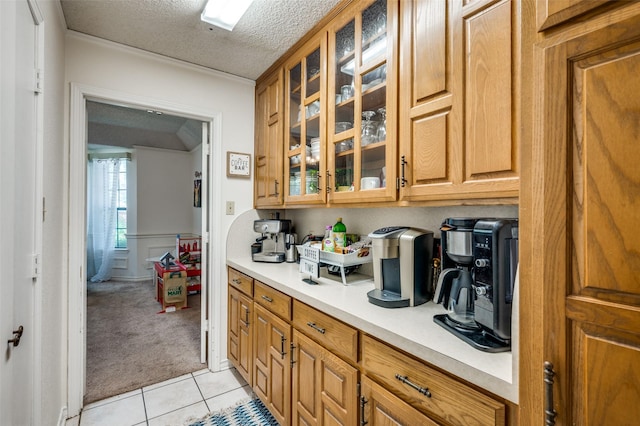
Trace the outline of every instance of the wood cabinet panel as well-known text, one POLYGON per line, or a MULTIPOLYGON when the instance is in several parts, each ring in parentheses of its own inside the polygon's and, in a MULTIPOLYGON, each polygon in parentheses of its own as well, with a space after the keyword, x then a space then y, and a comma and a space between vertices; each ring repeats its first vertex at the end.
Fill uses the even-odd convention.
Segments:
POLYGON ((607 0, 544 0, 539 2, 537 21, 537 26, 539 30, 545 30, 559 24, 564 23, 587 12, 591 11, 601 6, 611 2, 607 0))
MULTIPOLYGON (((430 1, 428 2, 414 2, 408 7, 413 9, 410 16, 407 12, 406 18, 411 19, 411 25, 415 34, 414 43, 412 50, 413 61, 411 61, 412 73, 415 79, 413 86, 412 105, 416 105, 446 90, 447 84, 447 49, 448 41, 447 14, 447 1, 430 1)), ((403 60, 410 59, 403 56, 403 60)))
POLYGON ((535 123, 533 145, 530 152, 526 182, 532 189, 520 207, 524 211, 531 209, 532 226, 521 234, 521 288, 526 289, 521 298, 533 301, 521 308, 521 384, 521 423, 528 424, 542 423, 546 411, 556 411, 556 425, 632 424, 637 422, 640 394, 636 382, 640 350, 640 299, 639 294, 640 246, 635 235, 639 228, 631 213, 639 208, 640 190, 638 127, 640 120, 640 82, 633 72, 640 64, 640 4, 624 2, 590 20, 576 21, 563 32, 559 29, 551 36, 538 38, 534 50, 539 60, 533 73, 544 77, 533 82, 534 92, 540 94, 531 122, 535 123), (544 360, 554 365, 553 406, 547 406, 540 369, 544 360), (544 253, 528 256, 542 245, 544 253))
POLYGON ((357 362, 358 350, 358 331, 355 329, 301 302, 294 300, 294 304, 293 325, 326 348, 355 363, 357 362))
POLYGON ((355 425, 358 417, 357 406, 357 387, 358 371, 340 358, 332 354, 317 343, 298 331, 294 330, 293 372, 292 415, 294 425, 355 425))
POLYGON ((486 173, 512 172, 516 167, 514 163, 516 158, 512 141, 512 52, 511 1, 503 1, 477 14, 465 18, 465 114, 465 125, 466 157, 465 180, 470 180, 478 177, 482 178, 486 173))
POLYGON ((228 358, 249 385, 253 385, 252 370, 253 361, 252 342, 252 330, 251 326, 253 301, 248 297, 230 285, 228 288, 229 293, 228 314, 228 358))
POLYGON ((258 304, 254 302, 254 391, 281 425, 289 425, 291 410, 291 378, 290 357, 291 327, 288 323, 258 304))
POLYGON ((248 296, 251 297, 253 296, 253 279, 247 275, 240 272, 230 267, 227 268, 228 274, 228 282, 229 284, 248 296))
POLYGON ((361 384, 361 416, 362 414, 361 424, 366 424, 372 426, 413 426, 417 425, 426 426, 436 426, 439 424, 397 397, 367 377, 363 377, 361 384))
POLYGON ((469 2, 458 0, 436 2, 425 0, 409 0, 401 2, 401 44, 400 95, 399 99, 400 201, 440 201, 450 199, 511 198, 519 194, 519 134, 515 102, 520 92, 516 84, 520 69, 515 61, 518 45, 518 11, 511 0, 498 1, 492 0, 469 2), (425 77, 425 69, 434 74, 425 77), (423 65, 431 61, 430 68, 423 65))
POLYGON ((470 388, 458 381, 437 371, 414 359, 368 336, 362 336, 361 341, 362 350, 361 363, 366 375, 374 379, 400 398, 422 411, 433 417, 450 425, 468 426, 473 425, 505 425, 505 408, 504 404, 470 388))
POLYGON ((272 312, 278 315, 285 320, 291 320, 292 310, 292 299, 290 296, 286 295, 259 281, 255 281, 254 294, 254 301, 264 306, 272 312))
POLYGON ((451 182, 448 175, 447 158, 447 122, 449 111, 445 111, 430 116, 418 118, 413 121, 413 128, 412 133, 414 138, 419 142, 413 144, 413 152, 411 153, 412 163, 412 183, 417 185, 439 182, 451 182))
POLYGON ((282 70, 279 70, 263 81, 256 89, 254 164, 254 204, 256 208, 280 206, 283 204, 282 188, 283 172, 283 119, 282 115, 283 89, 283 83, 282 70))

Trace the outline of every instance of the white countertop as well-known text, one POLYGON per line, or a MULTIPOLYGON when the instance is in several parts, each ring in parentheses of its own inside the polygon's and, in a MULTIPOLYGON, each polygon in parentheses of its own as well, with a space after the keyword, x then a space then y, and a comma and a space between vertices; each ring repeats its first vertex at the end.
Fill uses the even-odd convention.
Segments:
MULTIPOLYGON (((369 302, 366 293, 374 288, 373 279, 360 274, 361 279, 344 286, 338 277, 321 277, 315 286, 302 281, 305 276, 298 272, 298 263, 281 263, 277 264, 253 262, 248 254, 233 253, 240 251, 230 250, 227 254, 228 265, 274 288, 322 311, 454 375, 515 403, 518 401, 517 369, 516 357, 512 352, 496 353, 485 353, 474 348, 433 322, 433 315, 446 312, 443 306, 428 302, 420 306, 392 309, 380 307, 369 302)), ((517 348, 517 339, 513 344, 517 348)))

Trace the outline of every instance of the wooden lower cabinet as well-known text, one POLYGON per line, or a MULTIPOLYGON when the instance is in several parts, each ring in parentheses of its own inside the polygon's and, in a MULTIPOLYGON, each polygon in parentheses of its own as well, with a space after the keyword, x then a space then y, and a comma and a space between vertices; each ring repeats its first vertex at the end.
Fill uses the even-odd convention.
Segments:
POLYGON ((501 426, 505 424, 506 410, 505 404, 471 388, 450 376, 446 375, 411 357, 364 334, 361 338, 361 364, 366 375, 378 382, 401 399, 433 418, 439 423, 454 426, 501 426))
POLYGON ((228 344, 227 351, 229 359, 241 375, 249 385, 253 385, 252 376, 253 357, 252 348, 252 318, 253 300, 249 297, 239 291, 231 285, 229 285, 228 292, 228 344))
POLYGON ((416 425, 427 426, 436 426, 439 424, 397 397, 390 392, 367 377, 363 376, 361 384, 360 408, 361 424, 365 424, 369 426, 389 426, 393 425, 412 426, 416 425))
POLYGON ((298 425, 313 426, 402 425, 499 426, 507 424, 517 426, 518 420, 514 413, 516 407, 492 397, 372 337, 353 327, 291 297, 230 268, 229 275, 228 356, 281 426, 298 425), (253 292, 253 300, 242 291, 253 292))
POLYGON ((254 302, 253 328, 254 332, 254 362, 253 389, 256 394, 263 402, 281 426, 291 425, 291 380, 290 347, 292 333, 290 324, 259 304, 254 302))
POLYGON ((293 349, 292 424, 297 425, 356 425, 358 420, 357 399, 358 370, 294 328, 293 335, 293 349))

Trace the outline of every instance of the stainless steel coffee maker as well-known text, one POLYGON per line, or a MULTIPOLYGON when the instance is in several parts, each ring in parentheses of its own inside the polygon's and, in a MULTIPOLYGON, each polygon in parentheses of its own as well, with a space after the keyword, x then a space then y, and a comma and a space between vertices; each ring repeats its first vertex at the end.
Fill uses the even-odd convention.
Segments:
POLYGON ((516 269, 518 262, 517 219, 448 218, 443 223, 441 229, 442 262, 443 270, 436 286, 434 301, 447 307, 447 314, 435 315, 434 321, 474 347, 487 352, 500 352, 510 350, 511 334, 511 308, 516 269))
POLYGON ((291 228, 291 221, 279 219, 263 219, 254 221, 254 231, 262 234, 252 246, 252 260, 256 262, 282 263, 286 261, 287 241, 290 241, 287 236, 291 228))
POLYGON ((372 239, 373 269, 375 288, 367 293, 369 302, 379 306, 390 308, 416 306, 427 302, 431 297, 433 271, 431 267, 433 254, 433 232, 429 231, 401 226, 380 228, 368 235, 372 239))

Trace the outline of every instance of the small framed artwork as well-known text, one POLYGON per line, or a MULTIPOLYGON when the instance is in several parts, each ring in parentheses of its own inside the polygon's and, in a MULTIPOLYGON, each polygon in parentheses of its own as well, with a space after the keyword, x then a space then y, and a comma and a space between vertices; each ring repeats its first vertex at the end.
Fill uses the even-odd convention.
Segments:
POLYGON ((195 179, 194 182, 194 207, 199 208, 201 207, 201 196, 202 192, 201 191, 201 179, 195 179))
POLYGON ((251 158, 250 154, 239 153, 235 152, 227 152, 227 177, 237 177, 248 178, 250 177, 251 163, 251 158))

